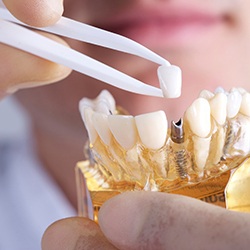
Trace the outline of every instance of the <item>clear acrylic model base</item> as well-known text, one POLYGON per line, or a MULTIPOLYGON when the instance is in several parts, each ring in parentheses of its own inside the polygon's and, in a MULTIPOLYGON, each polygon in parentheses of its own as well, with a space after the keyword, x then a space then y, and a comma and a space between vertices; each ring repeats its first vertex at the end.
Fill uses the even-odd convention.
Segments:
POLYGON ((215 156, 218 152, 218 146, 213 145, 213 140, 216 140, 216 131, 211 137, 209 154, 207 157, 206 163, 202 171, 197 167, 193 146, 192 136, 185 138, 181 144, 172 141, 171 137, 161 149, 153 151, 143 147, 139 142, 135 147, 129 150, 124 150, 114 139, 108 148, 99 137, 94 144, 87 144, 85 151, 88 160, 79 162, 76 167, 76 173, 79 211, 79 215, 98 220, 98 212, 100 208, 105 201, 118 194, 128 191, 154 191, 170 193, 189 196, 216 205, 232 210, 239 211, 250 212, 250 162, 249 155, 244 153, 240 146, 243 134, 237 132, 234 137, 232 131, 230 136, 232 140, 230 148, 226 143, 222 148, 223 156, 215 163, 215 156), (241 135, 241 139, 236 137, 241 135))

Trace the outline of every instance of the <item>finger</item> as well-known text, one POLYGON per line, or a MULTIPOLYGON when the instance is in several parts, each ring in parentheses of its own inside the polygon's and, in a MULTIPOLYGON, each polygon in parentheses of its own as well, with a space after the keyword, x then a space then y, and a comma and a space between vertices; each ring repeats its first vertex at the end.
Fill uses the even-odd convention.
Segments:
MULTIPOLYGON (((35 56, 31 54, 22 51, 8 46, 0 43, 0 51, 1 55, 0 60, 0 80, 1 78, 0 87, 0 92, 12 93, 19 89, 24 88, 38 86, 58 81, 68 76, 71 71, 72 70, 66 67, 35 56)), ((61 39, 53 35, 48 34, 40 32, 38 32, 61 43, 66 45, 66 43, 61 39)))
POLYGON ((100 230, 97 224, 90 220, 85 218, 70 218, 68 219, 60 220, 51 225, 46 231, 42 239, 42 249, 45 250, 76 250, 74 249, 81 250, 92 250, 97 249, 108 250, 112 250, 117 249, 109 243, 104 236, 100 230))
POLYGON ((132 193, 125 193, 115 197, 106 202, 102 207, 99 213, 99 224, 105 236, 116 246, 120 249, 169 249, 184 249, 188 250, 209 249, 249 249, 250 239, 249 235, 250 225, 250 215, 233 212, 193 199, 186 197, 154 192, 134 192, 132 193))
POLYGON ((58 21, 61 16, 63 12, 63 0, 24 0, 20 1, 14 0, 3 0, 3 1, 5 5, 14 16, 23 22, 33 26, 42 27, 51 25, 58 21))

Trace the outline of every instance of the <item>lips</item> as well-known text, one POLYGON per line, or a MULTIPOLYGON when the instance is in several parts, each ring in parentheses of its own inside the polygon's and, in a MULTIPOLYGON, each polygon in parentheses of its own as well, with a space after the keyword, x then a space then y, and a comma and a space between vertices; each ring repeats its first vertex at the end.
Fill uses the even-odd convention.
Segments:
POLYGON ((168 8, 164 9, 157 9, 144 10, 136 9, 112 18, 112 20, 104 22, 101 27, 107 30, 126 36, 147 46, 153 47, 157 46, 172 47, 187 43, 207 34, 214 28, 225 21, 225 17, 224 14, 207 12, 203 10, 198 10, 187 8, 168 8))

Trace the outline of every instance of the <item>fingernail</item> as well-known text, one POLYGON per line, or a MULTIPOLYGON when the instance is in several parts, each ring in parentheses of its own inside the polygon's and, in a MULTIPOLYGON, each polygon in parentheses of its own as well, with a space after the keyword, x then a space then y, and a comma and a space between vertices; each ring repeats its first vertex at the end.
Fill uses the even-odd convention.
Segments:
POLYGON ((64 9, 63 6, 63 1, 61 0, 48 0, 47 3, 49 8, 60 15, 62 15, 64 9))
POLYGON ((72 250, 80 249, 89 250, 97 249, 110 250, 116 249, 107 241, 96 223, 85 218, 81 218, 70 218, 61 220, 54 223, 46 230, 42 238, 42 250, 72 250))
POLYGON ((141 202, 136 199, 137 196, 135 191, 135 193, 126 193, 117 196, 107 201, 101 208, 99 214, 98 221, 101 228, 106 237, 112 242, 117 245, 125 247, 133 245, 136 241, 141 232, 147 217, 148 211, 147 207, 142 206, 141 202))

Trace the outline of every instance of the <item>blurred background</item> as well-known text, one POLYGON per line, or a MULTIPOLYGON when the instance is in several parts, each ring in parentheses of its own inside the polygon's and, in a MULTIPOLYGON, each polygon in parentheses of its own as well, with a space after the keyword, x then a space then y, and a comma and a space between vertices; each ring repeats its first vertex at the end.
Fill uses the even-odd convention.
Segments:
POLYGON ((23 110, 17 102, 14 97, 7 97, 0 101, 0 142, 5 140, 7 139, 20 137, 26 133, 27 127, 29 123, 28 117, 24 110, 23 110))

